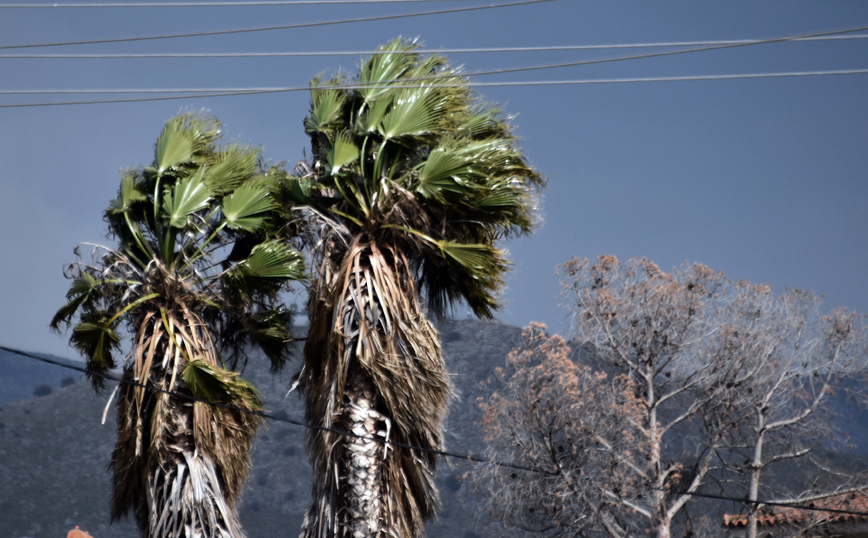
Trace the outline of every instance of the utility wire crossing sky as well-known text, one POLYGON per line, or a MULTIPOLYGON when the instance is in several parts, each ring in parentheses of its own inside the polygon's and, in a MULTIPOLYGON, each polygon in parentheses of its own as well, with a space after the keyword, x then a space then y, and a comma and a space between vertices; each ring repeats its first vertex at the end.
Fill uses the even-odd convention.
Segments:
POLYGON ((514 262, 499 319, 517 326, 543 320, 556 332, 569 332, 567 310, 561 308, 555 267, 573 256, 646 256, 667 270, 686 261, 703 263, 734 278, 771 284, 775 289, 802 288, 826 295, 826 306, 868 311, 868 212, 863 211, 868 195, 868 103, 864 98, 868 89, 868 6, 864 2, 740 1, 711 5, 550 0, 533 2, 405 1, 386 2, 139 2, 132 4, 75 2, 49 9, 49 4, 0 4, 0 70, 0 162, 4 163, 0 192, 2 246, 8 260, 0 272, 3 326, 10 346, 65 355, 67 335, 52 336, 46 327, 68 288, 61 271, 79 242, 108 243, 102 213, 117 191, 121 169, 149 164, 162 123, 180 111, 208 108, 223 124, 226 140, 259 146, 268 160, 295 165, 309 145, 301 123, 309 107, 309 81, 318 74, 355 73, 360 59, 397 36, 419 37, 422 50, 444 54, 465 71, 485 101, 500 103, 532 164, 548 177, 549 188, 541 194, 539 227, 535 235, 506 243, 514 262))

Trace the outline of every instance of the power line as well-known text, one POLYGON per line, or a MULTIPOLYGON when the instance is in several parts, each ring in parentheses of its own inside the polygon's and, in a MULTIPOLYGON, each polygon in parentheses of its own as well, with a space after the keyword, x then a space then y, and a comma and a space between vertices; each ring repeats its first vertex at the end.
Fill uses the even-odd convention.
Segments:
MULTIPOLYGON (((761 506, 771 506, 784 507, 808 511, 816 511, 840 514, 864 516, 868 517, 868 512, 864 512, 829 508, 823 508, 811 505, 759 500, 752 500, 745 498, 739 498, 694 492, 680 492, 678 494, 720 500, 733 501, 748 505, 761 506)), ((831 497, 836 495, 829 495, 831 497)))
MULTIPOLYGON (((262 412, 252 411, 221 403, 207 400, 190 395, 167 390, 101 373, 91 371, 86 368, 60 362, 6 346, 0 346, 1 350, 20 356, 84 373, 90 375, 195 402, 201 403, 247 414, 278 422, 282 422, 314 430, 332 433, 347 437, 351 437, 434 454, 440 456, 461 459, 476 463, 486 463, 498 466, 552 476, 560 476, 560 472, 547 470, 476 456, 471 453, 461 454, 405 444, 374 437, 369 437, 342 430, 308 424, 300 421, 275 416, 262 412)), ((817 511, 848 515, 868 516, 868 512, 825 508, 809 505, 742 498, 694 492, 683 491, 676 494, 737 502, 748 505, 760 505, 784 507, 808 511, 817 511)))
MULTIPOLYGON (((319 87, 304 86, 275 88, 245 88, 207 89, 195 90, 191 89, 135 90, 16 90, 0 91, 0 94, 11 94, 26 95, 31 94, 144 93, 184 93, 184 95, 164 95, 148 97, 69 101, 0 104, 0 108, 18 108, 123 103, 238 96, 244 96, 294 92, 320 88, 356 89, 364 87, 371 88, 380 86, 346 84, 337 86, 319 87), (200 91, 208 93, 188 93, 194 91, 200 91)), ((510 87, 584 85, 663 82, 727 80, 775 78, 868 74, 868 69, 840 70, 741 74, 719 75, 709 75, 604 79, 529 81, 499 82, 469 82, 473 87, 510 87)), ((417 86, 388 85, 392 89, 413 88, 417 86)))
MULTIPOLYGON (((754 45, 787 42, 800 39, 823 37, 868 30, 868 26, 857 27, 766 39, 734 42, 720 45, 714 45, 670 51, 656 52, 634 55, 537 65, 521 67, 486 70, 481 70, 465 74, 465 77, 484 76, 580 66, 675 55, 726 49, 754 45)), ((801 72, 797 74, 753 75, 752 79, 762 76, 803 76, 808 73, 815 74, 851 74, 857 71, 852 70, 845 72, 801 72)), ((231 95, 240 95, 252 93, 271 93, 283 91, 297 91, 297 89, 258 90, 254 91, 246 89, 238 92, 232 92, 231 95)), ((556 0, 527 0, 527 1, 509 4, 500 4, 487 7, 506 7, 531 3, 547 2, 556 0)), ((409 82, 438 79, 441 75, 433 75, 404 80, 401 82, 409 82)), ((631 79, 631 81, 651 81, 656 79, 631 79)), ((84 102, 63 104, 89 104, 84 102)), ((511 83, 507 85, 523 85, 519 83, 511 83)), ((741 75, 734 78, 749 78, 741 75)), ((464 9, 482 9, 478 7, 464 9)), ((251 28, 244 31, 253 31, 251 28)), ((666 80, 675 80, 673 77, 666 80)), ((9 46, 13 48, 20 46, 9 46)))
POLYGON ((476 76, 502 74, 521 72, 598 64, 640 59, 686 54, 756 45, 786 42, 802 38, 820 37, 868 30, 868 26, 861 26, 852 28, 781 37, 730 43, 726 44, 705 46, 671 51, 656 52, 624 56, 548 64, 534 66, 498 69, 494 70, 478 71, 465 75, 467 76, 476 76))
POLYGON ((251 415, 279 422, 283 422, 313 430, 332 433, 346 437, 350 437, 413 450, 421 451, 445 457, 465 460, 478 463, 489 463, 504 467, 539 473, 554 474, 550 471, 543 470, 506 462, 500 462, 468 453, 462 454, 406 444, 399 442, 386 440, 378 437, 369 437, 356 434, 352 432, 314 425, 291 419, 278 417, 263 412, 253 411, 218 402, 211 401, 188 394, 184 394, 121 378, 108 374, 92 371, 86 368, 64 363, 5 346, 0 346, 1 350, 20 356, 84 373, 88 375, 129 385, 187 400, 201 403, 251 415))
POLYGON ((7 8, 25 9, 30 8, 144 8, 187 7, 227 7, 250 6, 277 6, 312 5, 360 4, 418 3, 422 2, 447 1, 467 1, 465 0, 270 0, 253 0, 249 1, 201 2, 141 2, 119 3, 59 3, 37 4, 0 4, 0 9, 7 8))
MULTIPOLYGON (((182 88, 70 89, 16 90, 0 90, 0 95, 45 95, 68 94, 147 94, 152 93, 161 94, 184 93, 202 94, 206 97, 211 93, 222 95, 242 95, 256 93, 279 93, 323 89, 343 89, 347 90, 376 88, 405 89, 419 88, 416 84, 359 84, 349 83, 344 84, 313 86, 271 87, 182 88)), ((484 87, 513 86, 563 85, 640 82, 687 81, 783 77, 840 75, 868 73, 868 69, 848 69, 843 70, 809 71, 770 73, 754 73, 707 75, 690 75, 663 77, 640 77, 632 78, 536 81, 469 82, 471 85, 484 87)), ((460 87, 464 84, 438 84, 437 87, 460 87)))
MULTIPOLYGON (((263 58, 304 57, 359 56, 374 56, 391 52, 375 50, 360 50, 356 51, 245 52, 166 53, 70 53, 0 54, 0 59, 147 59, 202 58, 263 58)), ((658 48, 689 47, 715 45, 741 45, 756 44, 757 40, 716 40, 710 41, 661 42, 614 44, 517 47, 444 48, 436 49, 414 49, 417 54, 466 54, 489 53, 543 52, 554 52, 643 48, 658 48)), ((857 35, 833 35, 791 39, 786 42, 812 42, 868 39, 868 33, 857 35)))
POLYGON ((527 5, 550 2, 558 0, 522 0, 515 2, 466 7, 410 13, 383 15, 317 22, 223 30, 208 31, 120 38, 111 38, 88 40, 0 46, 0 50, 47 47, 100 44, 156 40, 236 34, 269 31, 305 28, 366 22, 401 19, 433 15, 448 14, 527 5))

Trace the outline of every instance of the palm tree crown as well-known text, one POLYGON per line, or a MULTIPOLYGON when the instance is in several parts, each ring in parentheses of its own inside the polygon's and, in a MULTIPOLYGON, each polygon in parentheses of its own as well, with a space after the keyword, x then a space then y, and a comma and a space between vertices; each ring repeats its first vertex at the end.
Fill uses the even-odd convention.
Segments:
POLYGON ((361 66, 355 83, 338 76, 326 81, 313 79, 311 111, 303 124, 312 141, 313 160, 306 176, 288 182, 287 195, 305 208, 315 228, 314 259, 316 270, 309 305, 310 331, 299 383, 307 398, 307 419, 324 427, 350 429, 358 438, 342 438, 326 431, 310 432, 307 444, 319 479, 314 485, 314 504, 306 518, 303 537, 390 535, 412 537, 423 534, 423 520, 433 515, 439 498, 433 485, 434 455, 371 441, 371 437, 437 450, 442 448, 442 420, 450 393, 438 336, 425 311, 438 316, 463 299, 479 317, 490 318, 498 305, 497 293, 509 264, 503 251, 495 247, 499 239, 531 232, 534 192, 544 184, 540 175, 528 165, 500 111, 479 101, 466 80, 440 56, 423 57, 414 52, 415 43, 400 39, 387 44, 361 66))
POLYGON ((276 216, 279 170, 263 170, 256 150, 232 145, 217 147, 221 127, 215 119, 199 114, 184 114, 167 122, 158 140, 152 166, 123 172, 119 192, 104 214, 111 232, 118 240, 118 247, 93 246, 90 263, 78 259, 66 272, 72 282, 65 305, 54 316, 52 328, 74 324, 70 342, 86 359, 96 389, 103 385, 101 375, 114 368, 122 333, 129 336, 132 346, 123 363, 126 384, 119 386, 118 439, 111 465, 114 473, 113 518, 117 519, 133 509, 144 537, 243 536, 235 514, 235 503, 249 468, 250 442, 259 422, 253 414, 184 399, 162 391, 180 393, 254 412, 260 408, 257 391, 234 372, 224 369, 220 349, 227 349, 235 359, 249 342, 263 349, 277 367, 286 359, 290 312, 281 305, 278 294, 292 280, 302 279, 305 269, 301 256, 287 245, 276 216))

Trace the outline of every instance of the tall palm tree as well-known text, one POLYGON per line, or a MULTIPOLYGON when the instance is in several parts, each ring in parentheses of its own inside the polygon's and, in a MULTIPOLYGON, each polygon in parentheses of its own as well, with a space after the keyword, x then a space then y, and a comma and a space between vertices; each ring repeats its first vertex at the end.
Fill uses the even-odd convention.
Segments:
POLYGON ((325 82, 313 79, 311 109, 304 126, 312 141, 312 160, 304 177, 289 182, 288 195, 305 208, 316 229, 313 255, 315 274, 308 308, 310 327, 299 384, 305 395, 307 420, 321 429, 309 431, 307 442, 314 469, 313 504, 305 518, 302 536, 313 538, 390 535, 410 538, 424 534, 423 521, 434 515, 439 499, 433 480, 436 458, 433 452, 408 449, 403 444, 434 450, 443 448, 442 422, 450 392, 438 335, 427 315, 441 315, 462 299, 478 317, 489 318, 498 306, 497 293, 509 264, 503 251, 494 246, 500 239, 530 232, 534 195, 544 180, 526 161, 500 111, 481 102, 463 77, 440 56, 423 57, 414 52, 415 43, 400 39, 387 44, 361 66, 355 83, 339 76, 325 82), (333 430, 353 432, 351 437, 333 430))
POLYGON ((157 538, 244 537, 234 509, 250 466, 250 443, 258 425, 259 397, 255 389, 234 372, 224 367, 220 349, 228 351, 227 359, 237 359, 249 342, 263 349, 276 367, 286 359, 290 312, 280 305, 279 292, 305 272, 302 257, 285 243, 276 213, 276 187, 281 176, 280 170, 263 170, 256 150, 232 145, 217 147, 221 127, 214 118, 186 113, 167 122, 158 140, 152 167, 123 171, 119 193, 104 213, 111 233, 118 241, 118 247, 93 246, 90 263, 79 258, 66 273, 72 281, 66 303, 51 320, 53 329, 75 324, 69 342, 86 358, 95 389, 104 384, 101 375, 115 368, 122 335, 128 336, 132 347, 124 359, 117 414, 118 437, 110 465, 113 475, 112 520, 133 511, 143 536, 157 538), (213 406, 185 396, 216 402, 224 406, 213 406))

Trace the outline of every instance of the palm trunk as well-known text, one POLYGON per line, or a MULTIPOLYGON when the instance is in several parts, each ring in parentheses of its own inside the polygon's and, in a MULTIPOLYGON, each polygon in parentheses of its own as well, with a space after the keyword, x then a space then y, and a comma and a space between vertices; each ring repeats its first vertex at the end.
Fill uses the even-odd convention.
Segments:
POLYGON ((374 439, 385 434, 382 427, 384 417, 376 411, 377 401, 376 394, 370 381, 358 367, 352 369, 347 380, 344 415, 346 430, 359 437, 345 438, 346 448, 344 465, 347 473, 341 480, 348 513, 347 525, 353 538, 364 538, 378 536, 388 529, 381 528, 386 520, 381 510, 383 463, 386 447, 374 439))
MULTIPOLYGON (((120 388, 118 407, 118 440, 112 456, 113 486, 112 521, 119 519, 132 509, 143 538, 245 538, 235 510, 240 488, 249 468, 249 441, 256 429, 255 419, 229 412, 217 417, 207 405, 125 383, 120 388), (235 436, 228 431, 243 430, 235 436)), ((156 323, 140 334, 140 346, 154 340, 151 357, 133 352, 134 358, 125 371, 124 379, 171 392, 188 393, 181 379, 184 362, 176 348, 164 338, 165 334, 156 323)), ((213 358, 203 352, 201 358, 211 363, 213 358)))
POLYGON ((448 396, 448 384, 436 332, 420 310, 408 267, 400 256, 385 255, 374 245, 356 240, 337 274, 325 271, 309 304, 311 327, 305 350, 304 366, 299 381, 306 400, 306 420, 324 429, 308 431, 308 450, 314 470, 313 504, 306 515, 301 536, 305 538, 392 536, 403 538, 418 538, 424 535, 424 521, 434 515, 440 501, 433 480, 436 461, 434 454, 383 444, 381 440, 442 450, 442 420, 448 396), (336 430, 352 432, 344 436, 336 430))
POLYGON ((226 502, 224 497, 221 475, 213 459, 206 453, 197 449, 193 436, 193 403, 174 400, 167 405, 172 408, 173 421, 167 440, 168 460, 159 465, 153 465, 148 476, 148 521, 150 537, 174 538, 244 538, 236 513, 226 502))

